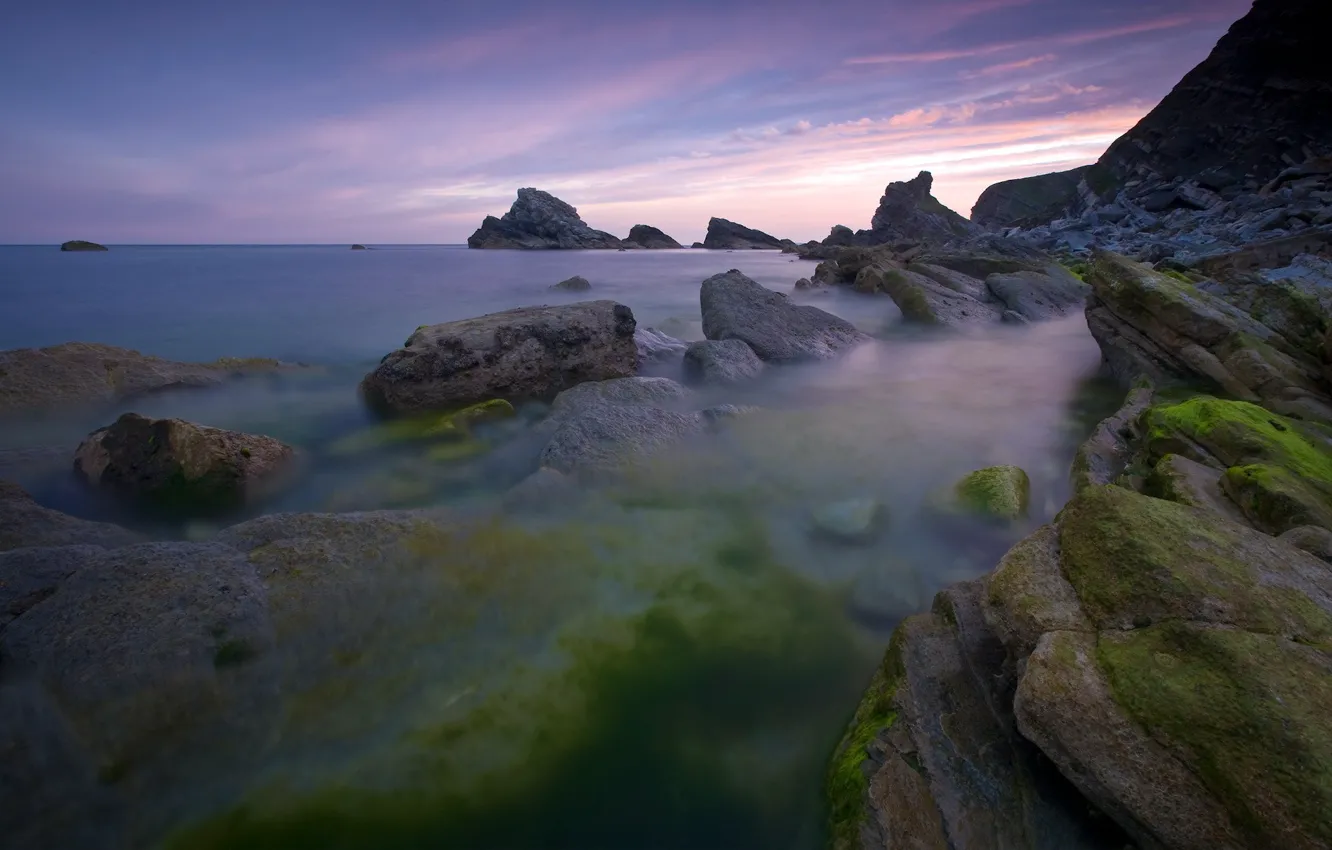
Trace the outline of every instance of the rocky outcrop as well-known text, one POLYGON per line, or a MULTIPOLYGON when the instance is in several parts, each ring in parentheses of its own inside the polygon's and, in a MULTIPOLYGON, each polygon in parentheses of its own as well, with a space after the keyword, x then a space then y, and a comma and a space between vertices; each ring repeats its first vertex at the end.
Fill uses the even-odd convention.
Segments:
POLYGON ((391 353, 362 381, 361 390, 371 406, 399 413, 459 407, 495 398, 510 400, 549 399, 576 384, 634 375, 638 368, 638 349, 635 343, 636 323, 630 308, 605 299, 553 307, 525 307, 465 320, 418 328, 403 348, 391 353))
POLYGON ((765 368, 763 363, 748 344, 738 339, 698 341, 690 345, 685 353, 683 362, 686 379, 703 384, 732 384, 743 383, 757 378, 765 368))
POLYGON ((774 363, 784 363, 831 358, 867 340, 866 336, 845 320, 811 306, 793 304, 785 294, 766 289, 734 268, 723 274, 714 275, 703 282, 700 293, 704 335, 710 340, 740 340, 747 344, 762 361, 774 363))
POLYGON ((294 449, 273 438, 199 425, 178 419, 153 419, 127 412, 111 425, 91 433, 77 449, 73 468, 90 485, 179 514, 188 515, 239 508, 272 494, 293 461, 294 449))
POLYGON ((39 349, 29 348, 0 351, 0 415, 80 405, 108 404, 153 392, 177 388, 213 386, 243 375, 275 371, 287 367, 275 360, 257 358, 247 359, 226 358, 210 363, 182 363, 142 354, 137 351, 101 344, 75 342, 39 349))
POLYGON ((1322 58, 1324 5, 1318 0, 1257 0, 1248 14, 1232 26, 1205 61, 1189 72, 1161 103, 1107 150, 1087 178, 1088 185, 1103 198, 1111 198, 1120 187, 1138 193, 1177 180, 1194 180, 1205 189, 1223 194, 1246 185, 1256 190, 1288 167, 1299 165, 1311 157, 1332 155, 1332 73, 1322 58))
MULTIPOLYGON (((0 480, 0 551, 30 547, 91 546, 111 548, 133 544, 139 541, 139 537, 128 530, 112 524, 86 521, 40 505, 18 485, 0 480)), ((4 609, 0 607, 0 621, 5 617, 4 609)))
POLYGON ((62 243, 60 247, 61 252, 103 252, 109 250, 106 246, 93 242, 82 240, 73 240, 62 243))
POLYGON ((1158 384, 1185 381, 1210 385, 1243 400, 1261 403, 1279 412, 1332 423, 1332 404, 1321 384, 1320 368, 1286 339, 1234 305, 1187 282, 1113 254, 1097 253, 1087 273, 1094 292, 1087 305, 1088 325, 1101 347, 1107 371, 1127 387, 1143 376, 1158 384))
POLYGON ((909 181, 890 183, 886 188, 872 219, 869 232, 857 234, 857 240, 863 244, 882 244, 906 241, 940 243, 972 234, 975 229, 965 218, 942 204, 931 193, 933 177, 929 171, 921 171, 917 177, 909 181))
POLYGON ((571 292, 582 292, 590 290, 592 287, 591 283, 585 278, 581 276, 574 276, 549 287, 553 290, 571 292))
POLYGON ((713 217, 709 221, 706 235, 702 247, 715 250, 732 249, 780 249, 784 247, 784 241, 763 232, 724 219, 713 217))
POLYGON ((1079 185, 1090 165, 1070 170, 1005 181, 991 185, 982 193, 971 211, 971 222, 987 228, 1028 227, 1043 224, 1062 217, 1064 213, 1075 207, 1080 199, 1079 185))
POLYGON ((520 188, 511 209, 500 218, 487 216, 479 229, 468 238, 468 247, 482 249, 616 249, 625 247, 623 242, 611 234, 595 230, 582 221, 574 207, 546 192, 532 188, 520 188))
POLYGON ((351 246, 351 250, 369 250, 365 245, 359 244, 354 244, 351 246))
POLYGON ((632 227, 628 236, 624 241, 647 249, 678 249, 683 247, 680 243, 659 229, 651 226, 639 224, 632 227))

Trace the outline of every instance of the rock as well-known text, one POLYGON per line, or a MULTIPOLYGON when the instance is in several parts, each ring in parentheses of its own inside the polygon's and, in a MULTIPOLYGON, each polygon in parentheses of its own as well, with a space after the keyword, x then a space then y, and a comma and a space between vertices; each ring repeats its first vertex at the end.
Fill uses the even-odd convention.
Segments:
POLYGON ((851 228, 841 225, 834 225, 831 229, 829 236, 825 238, 822 245, 827 246, 839 246, 848 247, 855 244, 855 235, 851 228))
POLYGON ((73 240, 62 243, 60 247, 61 252, 103 252, 109 250, 106 246, 96 243, 83 240, 73 240))
POLYGON ((783 241, 770 235, 724 219, 713 217, 709 221, 706 235, 702 247, 715 250, 730 249, 782 249, 783 241))
POLYGON ((981 194, 971 212, 971 220, 974 224, 994 229, 1016 226, 1030 227, 1051 222, 1075 207, 1079 199, 1078 187, 1090 165, 1070 170, 999 182, 990 186, 981 194))
POLYGON ((593 408, 606 405, 623 406, 648 406, 655 407, 668 406, 688 400, 693 394, 690 390, 674 380, 663 377, 630 377, 617 379, 584 383, 560 393, 551 405, 550 418, 558 419, 581 413, 593 408))
POLYGON ((1148 495, 1189 506, 1207 510, 1242 524, 1246 522, 1244 516, 1226 494, 1221 485, 1222 471, 1213 466, 1209 466, 1179 455, 1167 454, 1156 464, 1142 485, 1141 491, 1148 495))
POLYGON ((1275 535, 1300 526, 1314 525, 1332 530, 1332 429, 1283 417, 1251 404, 1200 396, 1175 404, 1161 404, 1144 413, 1145 455, 1149 463, 1160 463, 1167 455, 1178 455, 1212 467, 1223 491, 1255 528, 1275 535))
POLYGON ((52 578, 47 592, 0 631, 0 652, 9 664, 27 671, 51 693, 104 776, 123 775, 171 740, 209 721, 245 723, 255 719, 225 714, 242 707, 231 702, 224 680, 229 671, 254 662, 272 647, 275 635, 265 605, 266 593, 251 564, 236 550, 216 544, 158 543, 103 550, 80 547, 17 550, 0 555, 0 575, 30 578, 40 573, 52 578))
POLYGON ((940 283, 932 278, 909 270, 893 267, 870 266, 863 269, 857 277, 855 287, 857 291, 865 293, 881 292, 890 296, 902 313, 903 321, 912 324, 948 327, 957 327, 998 323, 1003 311, 999 305, 984 302, 940 283))
POLYGON ((906 265, 906 271, 925 277, 946 288, 977 301, 993 301, 993 296, 983 281, 951 269, 928 263, 914 262, 906 265))
MULTIPOLYGON (((1240 309, 1281 336, 1292 349, 1316 359, 1321 357, 1323 340, 1329 324, 1328 302, 1332 302, 1332 290, 1315 286, 1302 287, 1292 280, 1272 279, 1260 274, 1236 274, 1221 280, 1207 280, 1197 285, 1198 289, 1215 296, 1240 309)), ((1332 288, 1332 279, 1327 283, 1332 288)))
POLYGON ((703 282, 700 295, 704 334, 710 340, 742 339, 765 362, 784 363, 831 358, 869 339, 848 322, 811 306, 799 306, 791 303, 786 295, 766 289, 735 269, 709 278, 703 282))
POLYGON ((566 474, 595 475, 617 472, 636 465, 687 437, 705 432, 707 423, 699 413, 681 413, 653 407, 597 404, 561 420, 540 458, 541 466, 566 474))
POLYGON ((697 242, 692 243, 690 247, 692 249, 703 249, 707 247, 704 243, 695 241, 697 242))
POLYGON ((370 250, 364 245, 358 244, 354 244, 351 246, 351 250, 370 250))
POLYGON ((749 345, 740 339, 696 341, 687 348, 684 358, 684 372, 687 380, 705 384, 730 384, 743 383, 757 378, 764 371, 764 364, 749 345))
POLYGON ((683 247, 680 243, 657 228, 640 224, 632 227, 625 242, 640 246, 649 249, 678 249, 683 247))
POLYGON ((945 206, 931 195, 932 175, 927 171, 923 171, 911 181, 890 183, 886 188, 872 219, 870 231, 862 236, 864 244, 883 244, 907 240, 925 242, 944 242, 973 233, 973 226, 963 217, 945 206))
POLYGON ((1313 526, 1302 526, 1291 529, 1279 536, 1281 540, 1326 562, 1332 563, 1332 532, 1324 528, 1313 526))
POLYGON ((532 188, 520 188, 517 194, 517 199, 508 212, 500 218, 487 216, 478 230, 468 238, 468 248, 513 249, 619 249, 625 244, 609 233, 594 230, 582 221, 574 207, 546 192, 532 188))
POLYGON ((333 442, 326 451, 333 456, 351 456, 381 449, 387 446, 420 443, 435 443, 453 445, 472 442, 473 430, 476 426, 512 418, 518 413, 509 401, 493 399, 462 408, 445 414, 431 413, 395 419, 379 423, 333 442))
POLYGON ((372 406, 401 413, 453 408, 495 398, 515 401, 548 399, 579 383, 631 376, 638 371, 638 351, 634 341, 636 323, 630 308, 605 300, 550 307, 524 307, 475 318, 419 328, 401 349, 391 353, 361 382, 361 391, 372 406))
POLYGON ((813 511, 811 515, 812 531, 815 536, 845 543, 860 544, 872 542, 882 531, 888 521, 888 511, 883 503, 873 498, 859 498, 826 504, 813 511))
POLYGON ((683 355, 688 346, 685 342, 653 328, 638 327, 635 331, 635 344, 638 351, 640 365, 646 363, 671 361, 683 355))
POLYGON ((746 405, 724 404, 705 409, 699 412, 705 421, 714 431, 723 428, 726 424, 735 420, 761 412, 763 408, 752 405, 746 405))
POLYGON ((1188 381, 1210 385, 1247 401, 1262 402, 1277 411, 1332 422, 1332 402, 1321 388, 1319 370, 1314 364, 1302 362, 1280 336, 1232 305, 1191 285, 1114 254, 1097 251, 1087 275, 1093 291, 1087 306, 1088 325, 1100 345, 1108 372, 1126 386, 1143 377, 1158 385, 1188 381))
POLYGON ((212 363, 180 363, 142 354, 137 351, 93 343, 67 343, 42 349, 16 349, 0 352, 0 413, 7 414, 79 405, 107 404, 158 391, 183 387, 208 387, 242 375, 271 372, 285 367, 276 360, 224 358, 212 363))
POLYGON ((882 663, 831 761, 827 784, 832 849, 912 847, 916 848, 978 850, 1000 847, 1039 850, 1098 850, 1123 846, 1108 842, 1107 830, 1026 743, 1011 733, 1003 711, 997 712, 994 686, 1004 659, 1003 648, 981 615, 983 586, 969 581, 936 596, 933 612, 908 618, 896 629, 882 663))
POLYGON ((1015 466, 998 466, 972 472, 960 480, 952 489, 952 505, 964 513, 991 519, 1010 522, 1027 517, 1030 495, 1030 481, 1025 471, 1015 466))
MULTIPOLYGON (((1059 571, 1044 574, 1066 578, 1076 596, 1060 591, 1063 611, 1077 598, 1088 625, 1068 619, 1029 620, 1022 641, 1009 644, 1022 672, 1014 705, 1019 727, 1095 805, 1117 820, 1144 847, 1241 847, 1278 833, 1289 846, 1315 847, 1331 829, 1321 799, 1332 787, 1268 765, 1285 758, 1285 748, 1326 740, 1327 718, 1310 707, 1323 697, 1293 683, 1326 683, 1327 658, 1307 648, 1332 632, 1332 576, 1322 563, 1278 541, 1207 511, 1145 497, 1117 487, 1091 487, 1073 499, 1060 516, 1057 553, 1059 571), (1021 659, 1022 645, 1043 630, 1032 656, 1021 659), (1228 764, 1224 772, 1202 766, 1228 764), (1255 702, 1245 694, 1271 695, 1255 702)), ((998 619, 1019 617, 1051 593, 1028 593, 1032 585, 996 581, 990 582, 987 602, 998 619)))
POLYGON ((796 280, 793 286, 793 291, 798 292, 807 292, 821 290, 826 288, 826 284, 821 281, 816 282, 812 281, 808 278, 801 278, 796 280))
POLYGON ((1246 16, 1234 24, 1204 61, 1192 70, 1146 117, 1111 145, 1087 176, 1087 183, 1104 199, 1133 180, 1149 185, 1198 176, 1217 167, 1262 183, 1275 178, 1292 162, 1332 154, 1332 92, 1326 67, 1316 59, 1324 45, 1320 25, 1325 7, 1316 0, 1258 0, 1246 16))
POLYGON ((127 412, 111 425, 91 433, 77 449, 73 468, 89 485, 184 514, 231 510, 260 500, 274 490, 293 460, 294 450, 274 438, 203 426, 177 419, 153 419, 127 412))
POLYGON ((986 278, 986 285, 992 295, 1009 310, 1029 320, 1038 321, 1059 317, 1083 309, 1090 288, 1065 268, 1052 264, 1043 271, 1027 271, 1010 274, 995 274, 986 278))
POLYGON ((140 539, 136 534, 113 524, 85 521, 40 505, 18 485, 0 480, 0 551, 29 547, 45 547, 85 545, 111 548, 134 544, 140 539))
POLYGON ((578 483, 571 477, 550 468, 543 467, 517 484, 505 493, 502 502, 503 508, 507 511, 520 512, 542 512, 559 510, 578 504, 578 483))
POLYGON ((579 276, 574 276, 551 286, 550 289, 571 292, 583 292, 592 289, 591 283, 586 278, 579 276))

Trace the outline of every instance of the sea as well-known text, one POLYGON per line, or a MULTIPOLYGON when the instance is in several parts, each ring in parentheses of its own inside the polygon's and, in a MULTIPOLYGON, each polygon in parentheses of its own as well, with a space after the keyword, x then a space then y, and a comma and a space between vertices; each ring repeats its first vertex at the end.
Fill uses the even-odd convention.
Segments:
MULTIPOLYGON (((226 246, 112 246, 107 253, 62 253, 50 246, 0 246, 0 349, 96 341, 183 361, 266 356, 306 367, 209 388, 148 396, 106 408, 0 420, 0 473, 19 480, 40 502, 79 516, 119 521, 155 539, 207 541, 231 524, 269 513, 440 509, 475 531, 452 541, 426 578, 362 585, 385 620, 359 626, 350 649, 319 628, 285 632, 297 658, 337 657, 329 672, 284 678, 269 702, 252 703, 264 745, 171 749, 171 780, 122 788, 135 840, 177 847, 764 848, 811 850, 826 842, 825 782, 835 749, 897 622, 928 610, 938 589, 991 571, 1009 545, 1053 518, 1070 494, 1069 467, 1076 448, 1120 398, 1099 375, 1100 355, 1081 315, 1029 326, 934 334, 904 325, 890 298, 846 292, 793 292, 816 264, 773 251, 509 252, 450 246, 226 246), (522 306, 608 298, 629 306, 640 324, 687 341, 701 339, 700 283, 729 268, 850 321, 875 339, 836 361, 772 369, 750 386, 697 390, 692 409, 733 402, 761 408, 726 432, 681 444, 608 496, 519 514, 502 496, 536 469, 544 410, 538 405, 483 431, 486 452, 456 458, 374 439, 379 423, 357 395, 360 378, 419 327, 522 306), (286 491, 235 516, 186 521, 139 515, 92 497, 71 474, 72 452, 84 435, 129 410, 276 436, 299 449, 302 472, 286 491), (1020 465, 1031 478, 1030 517, 1011 526, 967 525, 933 507, 962 474, 998 463, 1020 465), (856 500, 878 500, 887 517, 877 538, 850 543, 815 534, 814 516, 856 500), (575 274, 592 282, 590 293, 562 293, 550 286, 575 274)), ((652 366, 649 373, 681 378, 678 362, 652 366)))

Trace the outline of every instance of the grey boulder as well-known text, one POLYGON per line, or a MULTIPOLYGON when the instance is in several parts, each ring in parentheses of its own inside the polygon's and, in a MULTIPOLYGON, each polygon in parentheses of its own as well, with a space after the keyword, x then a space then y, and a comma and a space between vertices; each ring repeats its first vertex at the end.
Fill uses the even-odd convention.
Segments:
POLYGON ((738 270, 712 276, 703 282, 700 295, 704 335, 711 340, 737 339, 745 342, 762 361, 774 363, 788 363, 832 358, 868 340, 867 336, 845 320, 812 306, 792 304, 786 295, 764 288, 738 270))
POLYGON ((731 384, 742 383, 758 377, 766 367, 748 344, 738 339, 697 341, 689 346, 684 355, 684 370, 687 380, 705 384, 731 384))
MULTIPOLYGON (((42 506, 16 484, 0 480, 0 551, 29 547, 41 547, 87 545, 112 548, 139 542, 138 536, 127 530, 112 524, 82 520, 42 506)), ((1 586, 8 579, 0 579, 1 586)))
POLYGON ((637 372, 639 359, 635 338, 636 323, 630 308, 606 299, 560 306, 523 307, 470 319, 419 328, 402 348, 387 355, 361 382, 362 393, 372 406, 399 413, 459 407, 496 398, 515 401, 552 398, 560 392, 581 383, 630 376, 637 372))

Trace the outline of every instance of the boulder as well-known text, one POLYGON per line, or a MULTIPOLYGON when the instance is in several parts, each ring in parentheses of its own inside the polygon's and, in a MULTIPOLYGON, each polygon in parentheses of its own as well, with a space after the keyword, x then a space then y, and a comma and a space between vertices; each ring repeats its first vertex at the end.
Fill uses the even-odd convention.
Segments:
POLYGON ((40 505, 18 485, 0 480, 0 551, 29 547, 58 547, 82 545, 112 548, 140 542, 137 535, 116 525, 82 520, 40 505))
POLYGON ((1307 361, 1278 334, 1234 306, 1188 283, 1111 253, 1097 251, 1087 274, 1093 290, 1087 302, 1087 322, 1102 351, 1106 370, 1126 386, 1143 377, 1158 385, 1186 381, 1220 389, 1242 400, 1261 403, 1276 411, 1322 421, 1332 421, 1332 402, 1322 388, 1319 364, 1307 361))
POLYGON ((870 232, 858 235, 864 244, 882 244, 905 241, 942 243, 974 233, 974 226, 960 215, 943 205, 931 193, 933 177, 929 171, 923 171, 911 181, 889 183, 872 218, 870 232))
POLYGON ((638 352, 640 364, 671 361, 683 355, 687 347, 687 343, 666 334, 659 330, 651 328, 638 327, 635 331, 635 342, 638 352))
POLYGON ((1027 516, 1030 499, 1030 481, 1025 471, 1015 466, 998 466, 975 471, 961 478, 936 507, 947 511, 1002 522, 1014 522, 1027 516))
POLYGON ((628 377, 603 381, 587 382, 560 393, 551 405, 550 418, 557 419, 580 413, 592 408, 605 405, 624 406, 647 406, 662 407, 684 402, 691 398, 693 393, 678 382, 664 377, 628 377))
POLYGON ((106 246, 93 242, 82 240, 73 240, 62 243, 60 247, 61 252, 103 252, 109 250, 106 246))
POLYGON ((67 343, 46 348, 14 349, 0 352, 0 415, 81 405, 109 404, 153 392, 183 387, 208 387, 244 375, 269 372, 284 368, 277 360, 256 358, 248 359, 225 358, 209 363, 182 363, 145 355, 133 350, 93 343, 67 343))
POLYGON ((681 413, 654 407, 608 404, 597 404, 562 419, 540 457, 540 466, 567 474, 594 475, 618 472, 647 460, 660 451, 690 436, 707 431, 707 420, 698 412, 681 413))
POLYGON ((856 498, 825 504, 811 512, 811 530, 815 537, 843 543, 862 544, 873 542, 886 527, 888 519, 888 509, 882 502, 873 498, 856 498))
POLYGON ((581 276, 574 276, 549 287, 550 289, 571 292, 582 292, 590 290, 592 287, 590 282, 585 278, 581 276))
POLYGON ((724 219, 713 217, 709 221, 706 235, 702 247, 715 250, 730 249, 780 249, 784 247, 782 240, 765 233, 724 219))
POLYGON ((1042 270, 990 275, 985 282, 988 290, 1006 309, 1030 321, 1037 321, 1060 317, 1083 309, 1090 287, 1062 266, 1051 264, 1042 270))
POLYGON ((625 242, 649 249, 678 249, 683 247, 680 243, 659 229, 651 226, 639 224, 632 227, 625 242))
POLYGON ((735 269, 709 278, 703 282, 700 295, 704 334, 710 340, 736 339, 747 343, 757 356, 765 362, 784 363, 831 358, 867 340, 868 336, 856 330, 849 322, 811 306, 792 304, 786 295, 766 289, 735 269))
POLYGON ((870 266, 863 269, 856 278, 855 289, 863 293, 883 293, 891 297, 902 313, 903 321, 910 324, 947 327, 957 327, 994 324, 1000 320, 1004 309, 1000 305, 978 299, 941 283, 926 275, 894 266, 870 266))
POLYGON ((613 235, 592 229, 579 217, 576 208, 546 192, 533 188, 520 188, 511 209, 501 217, 487 216, 479 229, 468 238, 468 247, 482 249, 616 249, 624 247, 624 243, 613 235))
POLYGON ((638 351, 634 340, 636 325, 631 309, 608 300, 549 307, 524 307, 475 318, 419 328, 402 348, 389 354, 361 383, 362 393, 372 406, 400 413, 454 408, 495 398, 511 400, 548 399, 579 383, 631 376, 638 371, 638 351))
POLYGON ((749 345, 740 339, 696 341, 687 348, 684 358, 684 373, 688 380, 705 384, 733 384, 746 382, 756 378, 764 371, 764 364, 749 345))
POLYGON ((238 551, 218 544, 152 543, 105 550, 88 547, 22 549, 0 554, 0 574, 42 591, 28 594, 31 603, 0 631, 0 652, 8 664, 25 670, 52 695, 104 777, 122 776, 184 733, 209 721, 244 723, 256 719, 232 713, 259 707, 235 704, 225 683, 231 670, 253 663, 273 646, 274 634, 266 607, 266 592, 252 565, 238 551))
POLYGON ((986 188, 972 208, 971 220, 974 224, 993 229, 1012 227, 1030 227, 1051 222, 1076 206, 1080 196, 1078 187, 1090 165, 1070 170, 999 182, 986 188))
POLYGON ((292 463, 294 450, 274 438, 209 427, 177 419, 154 419, 127 412, 111 425, 91 433, 77 449, 73 468, 91 486, 157 506, 174 513, 189 514, 231 510, 260 500, 273 492, 292 463))

